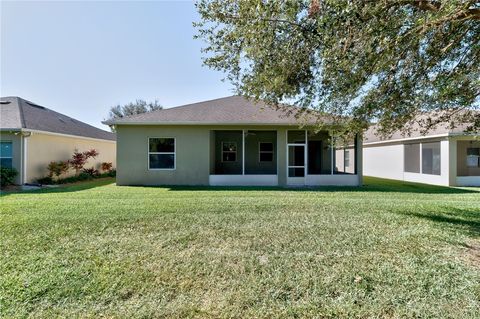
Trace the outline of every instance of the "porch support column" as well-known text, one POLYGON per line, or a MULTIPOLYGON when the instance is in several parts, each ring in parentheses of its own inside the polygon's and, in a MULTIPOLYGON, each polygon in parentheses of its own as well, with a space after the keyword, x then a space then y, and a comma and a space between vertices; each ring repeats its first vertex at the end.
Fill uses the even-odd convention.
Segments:
POLYGON ((245 175, 245 130, 242 130, 242 175, 245 175))
POLYGON ((331 137, 330 151, 331 171, 331 175, 333 175, 334 167, 333 169, 334 165, 334 161, 333 163, 334 158, 333 149, 334 142, 333 141, 333 137, 331 137))

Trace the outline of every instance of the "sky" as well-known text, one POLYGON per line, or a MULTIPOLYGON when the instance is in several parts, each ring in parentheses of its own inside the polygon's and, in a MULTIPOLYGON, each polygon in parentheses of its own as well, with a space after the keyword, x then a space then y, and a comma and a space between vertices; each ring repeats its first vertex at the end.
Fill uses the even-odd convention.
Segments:
POLYGON ((222 81, 223 74, 203 66, 201 48, 207 45, 201 41, 192 39, 196 32, 191 23, 200 20, 192 1, 82 1, 78 2, 64 1, 42 2, 8 1, 0 0, 0 96, 18 96, 108 131, 109 128, 101 123, 108 115, 108 111, 111 106, 141 99, 149 101, 157 99, 165 108, 232 95, 234 90, 231 84, 222 81))

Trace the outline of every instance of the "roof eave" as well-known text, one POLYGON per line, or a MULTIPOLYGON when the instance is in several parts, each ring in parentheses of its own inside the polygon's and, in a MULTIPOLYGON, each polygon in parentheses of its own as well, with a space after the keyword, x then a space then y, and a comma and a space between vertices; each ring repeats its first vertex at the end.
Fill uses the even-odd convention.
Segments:
POLYGON ((398 138, 392 139, 380 140, 369 142, 364 140, 363 146, 364 145, 375 145, 386 144, 404 142, 409 141, 413 141, 431 139, 439 138, 452 137, 458 137, 463 136, 470 137, 480 136, 478 135, 465 132, 451 132, 449 133, 443 133, 439 134, 429 135, 410 137, 398 138))
MULTIPOLYGON (((310 126, 319 124, 317 123, 300 123, 302 122, 294 123, 272 123, 250 122, 113 122, 115 123, 107 122, 102 122, 103 124, 108 125, 129 125, 133 126, 152 125, 158 126, 175 125, 181 125, 204 126, 213 126, 211 125, 219 126, 217 125, 226 126, 253 125, 268 126, 303 126, 308 125, 310 126)), ((326 123, 324 125, 330 125, 332 124, 326 123)))

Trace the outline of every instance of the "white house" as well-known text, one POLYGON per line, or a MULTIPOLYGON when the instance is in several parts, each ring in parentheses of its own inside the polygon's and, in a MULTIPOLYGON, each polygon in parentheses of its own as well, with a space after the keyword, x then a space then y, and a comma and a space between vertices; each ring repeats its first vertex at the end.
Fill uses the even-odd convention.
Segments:
POLYGON ((399 180, 446 186, 480 186, 480 134, 465 134, 465 125, 452 130, 444 127, 439 127, 425 135, 421 135, 417 130, 407 137, 398 132, 387 139, 383 139, 376 135, 374 126, 365 133, 363 144, 363 171, 365 176, 371 176, 399 180))

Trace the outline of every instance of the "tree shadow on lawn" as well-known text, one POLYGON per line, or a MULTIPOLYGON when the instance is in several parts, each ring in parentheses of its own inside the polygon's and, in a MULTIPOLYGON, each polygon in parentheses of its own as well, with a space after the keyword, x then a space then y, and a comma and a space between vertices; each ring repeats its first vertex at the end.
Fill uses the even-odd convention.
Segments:
POLYGON ((137 186, 140 187, 152 187, 167 188, 171 191, 192 191, 196 190, 205 191, 287 191, 310 192, 375 192, 398 193, 427 194, 473 194, 478 193, 480 196, 480 189, 476 188, 459 188, 424 184, 368 177, 365 177, 363 186, 328 186, 306 187, 274 187, 254 186, 250 187, 242 186, 159 186, 137 186))
POLYGON ((480 204, 478 209, 467 209, 451 207, 442 207, 434 211, 434 210, 417 212, 397 212, 400 214, 414 217, 438 223, 442 227, 446 227, 454 231, 459 231, 465 232, 470 236, 476 237, 480 236, 480 204))
MULTIPOLYGON (((169 191, 223 191, 221 192, 232 191, 236 192, 243 191, 256 191, 260 192, 267 191, 282 191, 305 192, 352 192, 350 193, 365 192, 396 193, 427 194, 480 194, 480 188, 458 188, 423 184, 376 178, 369 177, 365 177, 363 186, 330 186, 308 187, 276 187, 254 186, 250 187, 244 186, 180 186, 172 185, 150 186, 141 185, 121 186, 117 186, 120 188, 134 187, 135 188, 153 188, 166 189, 169 191)), ((60 186, 55 188, 48 188, 37 190, 23 191, 4 193, 0 194, 1 197, 7 196, 11 194, 43 194, 73 192, 81 191, 110 184, 115 183, 115 178, 102 179, 60 186)))

